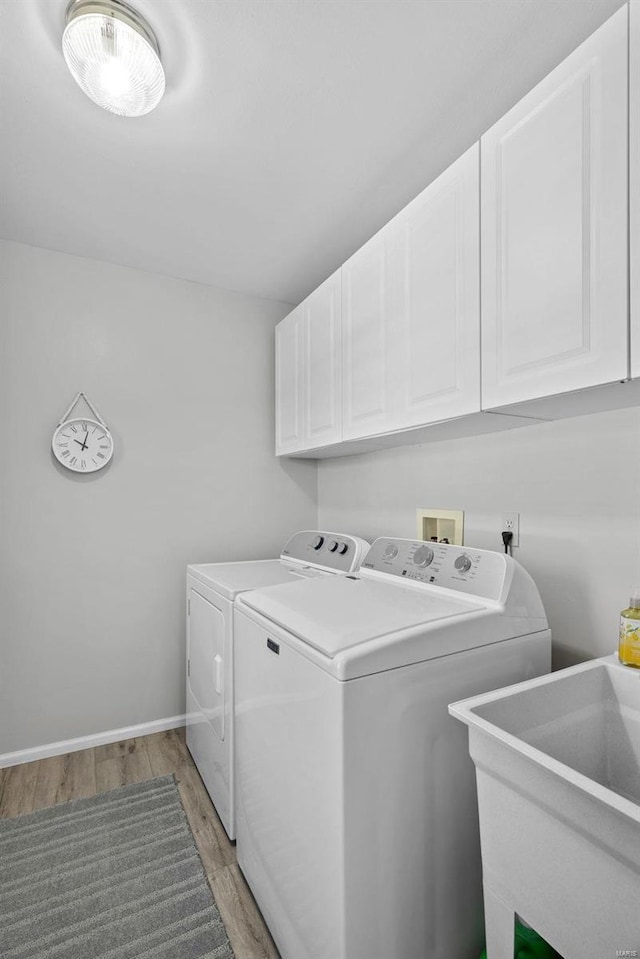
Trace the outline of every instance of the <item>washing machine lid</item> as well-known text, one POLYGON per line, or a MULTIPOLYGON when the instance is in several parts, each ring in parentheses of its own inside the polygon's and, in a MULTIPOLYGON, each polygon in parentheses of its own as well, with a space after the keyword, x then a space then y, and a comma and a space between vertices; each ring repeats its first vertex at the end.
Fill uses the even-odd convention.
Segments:
POLYGON ((331 659, 357 645, 406 630, 484 611, 486 607, 467 597, 463 599, 445 597, 427 588, 422 589, 378 580, 346 576, 333 576, 304 583, 277 585, 267 589, 249 593, 243 600, 243 605, 256 611, 331 659))
POLYGON ((291 564, 277 559, 271 560, 189 565, 187 571, 190 576, 232 601, 239 593, 285 583, 298 582, 306 577, 319 575, 320 571, 291 564))

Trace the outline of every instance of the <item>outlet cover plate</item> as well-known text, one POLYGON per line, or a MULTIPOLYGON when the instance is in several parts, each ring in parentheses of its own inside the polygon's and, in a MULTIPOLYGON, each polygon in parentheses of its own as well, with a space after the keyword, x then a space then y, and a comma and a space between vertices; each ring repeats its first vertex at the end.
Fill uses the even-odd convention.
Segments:
POLYGON ((502 515, 502 523, 500 533, 504 531, 509 531, 513 533, 513 538, 511 544, 512 547, 519 547, 519 512, 504 512, 502 515))

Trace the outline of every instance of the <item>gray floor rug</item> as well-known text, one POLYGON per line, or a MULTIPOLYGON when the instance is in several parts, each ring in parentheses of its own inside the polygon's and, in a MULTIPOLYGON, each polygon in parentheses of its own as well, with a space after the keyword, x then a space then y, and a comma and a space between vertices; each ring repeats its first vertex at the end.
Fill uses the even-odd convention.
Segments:
POLYGON ((19 818, 0 820, 0 956, 4 959, 233 959, 233 953, 203 869, 172 775, 120 788, 94 797, 60 804, 19 818))

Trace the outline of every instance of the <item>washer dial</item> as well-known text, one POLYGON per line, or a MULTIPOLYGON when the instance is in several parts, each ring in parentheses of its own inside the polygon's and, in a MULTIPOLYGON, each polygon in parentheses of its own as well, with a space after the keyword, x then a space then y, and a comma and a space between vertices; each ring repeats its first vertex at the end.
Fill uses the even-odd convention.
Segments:
POLYGON ((430 547, 425 545, 418 548, 415 552, 413 558, 414 565, 422 568, 426 568, 432 563, 434 556, 434 552, 430 547))
POLYGON ((463 573, 468 571, 471 567, 472 563, 470 558, 466 554, 462 554, 454 561, 454 566, 458 571, 463 573))

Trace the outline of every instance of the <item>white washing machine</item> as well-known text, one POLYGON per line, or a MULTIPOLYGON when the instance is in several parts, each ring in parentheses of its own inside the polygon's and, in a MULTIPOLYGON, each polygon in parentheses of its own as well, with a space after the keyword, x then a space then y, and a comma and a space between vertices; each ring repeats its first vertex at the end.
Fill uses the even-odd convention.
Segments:
POLYGON ((335 573, 346 573, 358 567, 370 544, 357 537, 321 531, 301 531, 293 535, 283 548, 280 558, 271 560, 193 565, 187 567, 187 624, 186 741, 192 756, 229 837, 235 839, 233 750, 234 746, 233 679, 233 601, 238 594, 251 589, 335 573))
POLYGON ((474 769, 468 753, 464 727, 447 714, 449 702, 549 672, 551 635, 534 581, 517 562, 504 554, 449 545, 377 538, 356 575, 261 589, 239 597, 235 609, 236 782, 238 860, 284 959, 477 959, 483 944, 481 864, 474 769))

